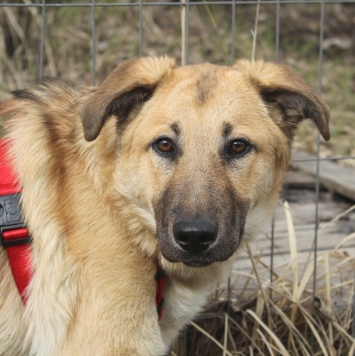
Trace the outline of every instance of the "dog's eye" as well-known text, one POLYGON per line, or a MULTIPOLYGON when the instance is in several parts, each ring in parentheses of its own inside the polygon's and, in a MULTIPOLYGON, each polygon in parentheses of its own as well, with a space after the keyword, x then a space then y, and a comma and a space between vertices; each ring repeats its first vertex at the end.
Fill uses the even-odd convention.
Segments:
POLYGON ((234 157, 239 157, 249 152, 251 148, 251 146, 247 141, 239 139, 238 139, 230 142, 227 147, 226 153, 227 157, 233 158, 234 157))
POLYGON ((174 144, 172 140, 168 138, 159 138, 153 145, 153 146, 158 153, 165 154, 173 154, 175 150, 175 148, 174 144))

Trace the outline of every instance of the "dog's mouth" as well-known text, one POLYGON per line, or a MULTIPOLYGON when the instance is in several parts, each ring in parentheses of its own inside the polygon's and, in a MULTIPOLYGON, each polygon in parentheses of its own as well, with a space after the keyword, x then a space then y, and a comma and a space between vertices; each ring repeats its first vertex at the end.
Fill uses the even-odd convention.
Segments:
POLYGON ((228 260, 235 252, 239 244, 239 239, 233 239, 229 244, 228 248, 222 247, 219 243, 209 249, 203 253, 195 254, 184 251, 179 247, 168 244, 161 245, 161 252, 163 257, 170 262, 174 263, 179 262, 191 267, 205 267, 213 263, 218 262, 222 262, 228 260))

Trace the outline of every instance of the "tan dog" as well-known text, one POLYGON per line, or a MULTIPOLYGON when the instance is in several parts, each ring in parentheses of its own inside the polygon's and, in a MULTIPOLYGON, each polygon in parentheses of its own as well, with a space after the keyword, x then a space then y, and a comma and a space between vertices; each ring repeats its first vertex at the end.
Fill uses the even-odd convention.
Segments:
POLYGON ((330 137, 328 128, 329 110, 325 103, 288 67, 271 63, 240 61, 232 68, 205 64, 176 68, 174 60, 169 58, 140 58, 124 62, 98 87, 76 91, 55 80, 46 81, 36 90, 15 92, 15 98, 2 104, 0 113, 6 121, 7 136, 11 142, 13 159, 23 189, 22 206, 24 217, 32 235, 33 277, 27 290, 28 300, 24 307, 14 284, 5 251, 0 247, 0 355, 162 355, 167 352, 178 331, 199 312, 215 282, 223 276, 235 259, 237 248, 247 236, 256 237, 261 227, 270 222, 290 156, 291 141, 297 124, 305 118, 311 118, 327 141, 330 137), (162 319, 158 321, 155 299, 156 288, 155 275, 158 261, 168 275, 164 291, 165 309, 162 319))

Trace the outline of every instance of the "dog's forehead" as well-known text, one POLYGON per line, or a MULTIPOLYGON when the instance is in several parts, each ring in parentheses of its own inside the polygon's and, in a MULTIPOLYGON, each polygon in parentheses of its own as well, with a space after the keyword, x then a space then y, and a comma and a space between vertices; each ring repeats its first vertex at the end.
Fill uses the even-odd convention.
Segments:
POLYGON ((195 89, 198 99, 202 102, 204 102, 209 93, 221 86, 227 80, 237 81, 242 79, 241 73, 232 67, 219 66, 207 63, 206 64, 192 65, 180 67, 176 68, 173 72, 173 74, 170 78, 169 86, 175 90, 190 90, 195 89))
POLYGON ((178 105, 185 104, 191 107, 195 106, 202 107, 214 106, 216 108, 224 102, 228 104, 230 100, 237 104, 238 97, 247 105, 249 101, 254 101, 260 98, 248 77, 245 76, 244 73, 232 67, 219 66, 206 63, 206 64, 193 65, 176 68, 164 84, 164 91, 163 95, 168 99, 169 105, 175 103, 178 105))
POLYGON ((211 82, 209 83, 217 82, 219 77, 228 71, 234 71, 234 69, 227 67, 220 66, 207 63, 203 64, 193 65, 184 66, 176 68, 173 72, 175 80, 182 81, 187 79, 191 79, 193 81, 197 84, 211 82))
POLYGON ((257 118, 266 114, 265 106, 259 94, 247 77, 241 72, 231 67, 226 67, 207 64, 201 65, 194 65, 177 68, 164 84, 158 92, 154 103, 155 111, 160 111, 155 115, 158 121, 165 121, 166 119, 179 121, 182 125, 195 126, 197 121, 201 125, 208 124, 207 128, 211 129, 213 125, 220 127, 226 120, 230 122, 235 120, 240 121, 240 118, 257 118))

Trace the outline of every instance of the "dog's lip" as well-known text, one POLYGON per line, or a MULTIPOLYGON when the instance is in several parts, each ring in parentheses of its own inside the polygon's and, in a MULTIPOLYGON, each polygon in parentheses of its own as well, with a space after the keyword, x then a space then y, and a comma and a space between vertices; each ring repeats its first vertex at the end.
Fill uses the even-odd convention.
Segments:
POLYGON ((162 256, 168 261, 172 263, 183 263, 188 266, 193 267, 202 267, 207 266, 216 261, 206 258, 202 256, 181 256, 173 258, 171 257, 173 256, 164 255, 166 254, 162 253, 162 256))
POLYGON ((163 255, 163 257, 167 260, 172 263, 182 263, 190 267, 205 267, 217 261, 215 261, 204 259, 173 259, 168 258, 163 255))
POLYGON ((189 260, 187 261, 180 261, 182 262, 186 265, 190 267, 205 267, 211 264, 216 261, 196 260, 189 260))
POLYGON ((172 263, 182 263, 190 267, 205 267, 210 265, 213 263, 226 261, 229 257, 221 259, 211 258, 206 257, 208 256, 201 256, 203 255, 198 256, 194 255, 195 256, 180 256, 175 258, 171 258, 171 256, 167 256, 163 253, 162 252, 162 256, 167 260, 172 263))

